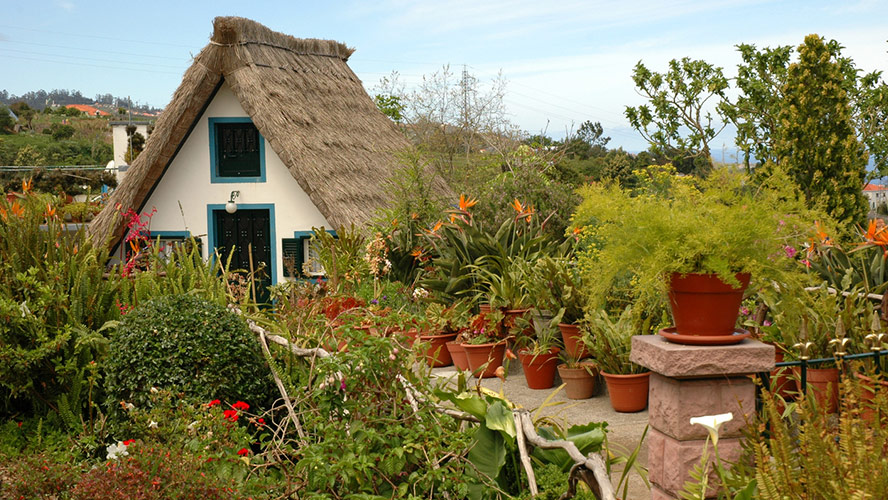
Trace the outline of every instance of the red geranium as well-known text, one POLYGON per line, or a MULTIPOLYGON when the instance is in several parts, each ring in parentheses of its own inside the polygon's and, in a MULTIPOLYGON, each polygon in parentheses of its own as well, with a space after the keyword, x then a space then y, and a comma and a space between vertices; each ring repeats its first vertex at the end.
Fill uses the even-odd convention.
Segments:
POLYGON ((209 408, 220 405, 221 403, 222 402, 218 399, 215 399, 213 400, 207 404, 208 409, 209 408))
POLYGON ((124 446, 128 446, 135 442, 135 439, 131 439, 123 441, 124 446))
POLYGON ((249 455, 250 451, 246 448, 242 448, 236 453, 241 456, 245 456, 249 455))
POLYGON ((248 410, 250 406, 246 403, 241 401, 237 401, 236 403, 232 405, 232 409, 233 408, 237 410, 248 410))
POLYGON ((237 410, 236 410, 230 409, 232 410, 224 410, 223 414, 224 418, 232 422, 236 422, 238 419, 238 414, 237 410))

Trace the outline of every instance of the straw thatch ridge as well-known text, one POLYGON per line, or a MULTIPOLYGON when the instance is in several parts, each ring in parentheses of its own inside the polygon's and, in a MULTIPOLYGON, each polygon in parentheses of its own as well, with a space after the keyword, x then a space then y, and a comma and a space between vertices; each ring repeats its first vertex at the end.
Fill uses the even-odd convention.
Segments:
MULTIPOLYGON (((377 209, 387 204, 384 187, 394 165, 393 153, 405 149, 409 143, 388 118, 379 112, 346 62, 353 50, 338 42, 312 39, 299 39, 273 31, 251 20, 234 17, 219 17, 214 20, 214 33, 210 42, 194 60, 169 104, 158 120, 144 150, 135 161, 103 210, 90 226, 94 240, 117 246, 125 230, 119 214, 131 208, 141 212, 150 195, 223 81, 229 85, 245 111, 302 188, 333 227, 367 222, 377 209)), ((446 192, 447 188, 439 183, 439 191, 446 192)), ((209 169, 208 164, 193 167, 209 169)))

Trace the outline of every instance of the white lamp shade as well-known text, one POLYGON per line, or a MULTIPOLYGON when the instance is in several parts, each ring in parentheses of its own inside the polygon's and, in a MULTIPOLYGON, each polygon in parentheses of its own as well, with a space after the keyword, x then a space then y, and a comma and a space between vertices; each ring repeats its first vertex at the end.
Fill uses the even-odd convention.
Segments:
POLYGON ((228 201, 225 206, 225 211, 230 214, 234 214, 237 210, 237 208, 238 208, 236 203, 232 201, 228 201))

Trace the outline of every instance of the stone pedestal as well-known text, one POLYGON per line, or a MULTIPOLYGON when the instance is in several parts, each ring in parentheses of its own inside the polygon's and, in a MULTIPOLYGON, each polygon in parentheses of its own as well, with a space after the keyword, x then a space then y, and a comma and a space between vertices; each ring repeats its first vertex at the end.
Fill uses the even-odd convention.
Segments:
MULTIPOLYGON (((652 484, 652 499, 659 500, 675 499, 686 481, 691 479, 689 473, 700 461, 708 433, 704 427, 690 424, 690 418, 732 412, 733 420, 721 426, 718 444, 722 462, 733 462, 739 458, 741 450, 740 438, 746 421, 754 419, 755 405, 755 387, 750 375, 771 370, 774 366, 774 347, 751 340, 728 346, 690 346, 671 343, 660 336, 638 336, 632 339, 631 361, 651 369, 649 396, 649 419, 651 428, 648 439, 649 461, 649 478, 652 484)), ((710 446, 710 457, 714 462, 714 456, 710 446)), ((709 493, 715 497, 715 489, 709 493)))

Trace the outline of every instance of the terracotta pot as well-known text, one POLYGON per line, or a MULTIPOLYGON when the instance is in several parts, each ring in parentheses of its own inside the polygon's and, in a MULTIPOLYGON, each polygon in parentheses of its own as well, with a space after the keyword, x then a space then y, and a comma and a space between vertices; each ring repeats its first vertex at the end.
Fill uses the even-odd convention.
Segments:
POLYGON ((465 351, 469 367, 475 377, 480 378, 489 378, 495 376, 496 369, 502 366, 505 352, 506 342, 497 342, 499 343, 477 344, 461 344, 465 351))
POLYGON ((445 344, 456 339, 457 333, 449 333, 438 335, 421 335, 419 338, 420 342, 427 343, 429 345, 423 349, 423 354, 430 367, 442 367, 452 364, 452 358, 445 344))
POLYGON ((885 393, 888 389, 888 380, 877 381, 872 378, 859 373, 855 373, 856 377, 861 381, 861 394, 860 398, 861 418, 868 422, 873 422, 877 414, 874 401, 877 392, 885 393))
POLYGON ((419 337, 419 333, 416 328, 412 328, 406 331, 395 332, 393 335, 396 340, 401 343, 408 347, 411 347, 415 344, 419 337))
POLYGON ((480 304, 479 307, 479 313, 489 313, 492 311, 492 307, 488 304, 480 304))
POLYGON ((590 354, 586 347, 585 343, 581 341, 582 334, 578 325, 559 323, 559 327, 565 347, 565 352, 572 358, 579 360, 590 356, 590 354))
POLYGON ((565 364, 558 365, 558 372, 565 386, 565 394, 568 399, 588 399, 595 393, 597 371, 593 364, 589 363, 584 367, 570 368, 565 364))
POLYGON ((558 363, 557 356, 561 349, 557 347, 552 347, 548 353, 534 355, 526 350, 520 350, 517 355, 522 364, 524 374, 527 384, 530 389, 546 389, 551 388, 554 384, 555 373, 558 363))
MULTIPOLYGON (((794 401, 797 393, 797 386, 792 377, 792 371, 791 367, 776 367, 770 373, 770 389, 773 395, 779 395, 785 402, 794 401)), ((785 358, 785 353, 778 345, 767 342, 775 347, 775 363, 783 362, 785 358)), ((775 400, 777 411, 782 414, 785 409, 784 403, 778 399, 775 400)))
POLYGON ((602 372, 607 386, 611 404, 615 411, 625 413, 632 413, 642 411, 647 407, 650 372, 646 372, 641 374, 619 375, 602 372))
POLYGON ((733 335, 744 291, 748 287, 751 277, 749 273, 739 273, 735 276, 740 282, 740 288, 733 288, 724 282, 715 274, 706 274, 692 273, 685 275, 674 273, 671 277, 669 295, 672 312, 677 332, 682 335, 703 336, 729 336, 733 335))
POLYGON ((460 370, 468 370, 469 366, 465 351, 460 342, 454 341, 450 341, 445 344, 451 356, 453 364, 460 370))
MULTIPOLYGON (((806 381, 808 390, 812 392, 817 402, 819 408, 828 413, 833 413, 837 411, 838 405, 838 383, 839 375, 838 368, 814 368, 808 367, 806 371, 806 381)), ((796 376, 797 389, 801 392, 801 372, 800 367, 794 367, 794 371, 796 376)))

